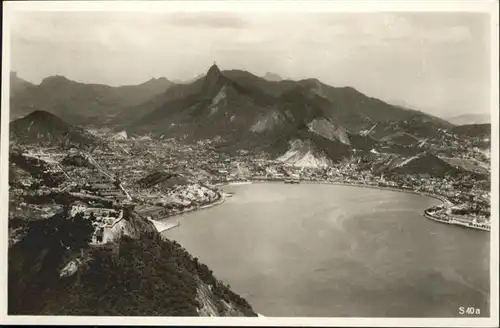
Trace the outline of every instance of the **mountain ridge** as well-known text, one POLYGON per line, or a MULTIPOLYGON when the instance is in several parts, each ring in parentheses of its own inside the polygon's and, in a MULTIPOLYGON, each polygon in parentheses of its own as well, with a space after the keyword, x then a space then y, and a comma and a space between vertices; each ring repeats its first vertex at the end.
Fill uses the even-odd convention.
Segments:
POLYGON ((269 81, 279 81, 283 80, 283 78, 277 74, 275 73, 270 72, 266 72, 266 74, 262 77, 265 79, 269 81))
MULTIPOLYGON (((112 125, 116 130, 125 131, 130 135, 147 133, 157 137, 164 136, 193 140, 220 138, 229 150, 242 149, 263 149, 280 157, 291 149, 284 149, 284 145, 290 145, 297 140, 334 161, 349 155, 343 150, 335 154, 326 148, 370 151, 370 147, 379 148, 389 140, 401 140, 405 147, 412 146, 413 142, 404 141, 402 137, 409 136, 417 141, 437 135, 438 129, 451 129, 452 124, 434 116, 415 110, 395 106, 373 97, 368 96, 352 87, 333 87, 315 78, 309 78, 296 81, 288 80, 270 81, 243 70, 221 70, 215 63, 207 71, 205 75, 188 84, 175 84, 165 79, 152 79, 138 86, 111 87, 102 85, 86 85, 87 94, 78 93, 77 97, 94 101, 97 95, 91 88, 111 90, 126 90, 128 94, 134 93, 126 88, 137 90, 146 85, 168 83, 168 87, 138 101, 137 97, 133 97, 136 101, 123 105, 118 101, 109 97, 100 102, 83 117, 81 109, 68 108, 68 103, 57 98, 53 99, 50 111, 72 124, 84 125, 90 121, 96 120, 105 125, 112 125)), ((74 86, 81 87, 79 83, 60 76, 54 76, 43 80, 40 85, 49 88, 62 90, 69 89, 68 94, 75 92, 74 86)))
POLYGON ((339 149, 361 147, 361 151, 369 151, 368 145, 373 146, 382 137, 409 129, 407 134, 425 135, 436 126, 450 128, 451 124, 436 117, 417 111, 398 107, 368 96, 351 87, 332 87, 314 78, 297 81, 267 81, 249 72, 238 70, 221 71, 217 66, 212 65, 205 76, 188 85, 177 85, 169 89, 157 99, 156 108, 149 107, 148 113, 127 127, 133 133, 150 133, 175 137, 187 137, 193 140, 219 137, 227 141, 225 145, 232 144, 231 148, 254 149, 265 149, 279 157, 291 149, 284 149, 284 145, 290 145, 296 140, 311 145, 311 149, 327 155, 329 159, 335 161, 349 154, 343 150, 336 153, 328 152, 328 147, 339 149), (379 125, 377 137, 357 136, 374 125, 379 125), (349 138, 356 141, 351 146, 349 138), (272 150, 273 144, 277 149, 272 150), (364 138, 364 142, 358 142, 364 138))
POLYGON ((43 79, 40 84, 30 86, 16 92, 11 92, 10 107, 11 120, 20 118, 36 110, 41 110, 53 113, 72 124, 79 125, 106 124, 125 107, 135 104, 139 104, 164 91, 174 84, 165 78, 151 79, 137 85, 112 86, 101 84, 94 84, 77 82, 60 75, 55 75, 43 79))

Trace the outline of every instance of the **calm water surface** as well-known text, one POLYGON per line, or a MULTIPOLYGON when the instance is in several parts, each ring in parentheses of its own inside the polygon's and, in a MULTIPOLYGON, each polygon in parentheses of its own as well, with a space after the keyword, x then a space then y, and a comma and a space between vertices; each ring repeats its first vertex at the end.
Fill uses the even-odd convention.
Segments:
POLYGON ((458 306, 473 306, 480 309, 482 316, 489 316, 489 233, 437 223, 421 216, 424 209, 440 202, 436 200, 413 194, 357 187, 314 184, 287 185, 280 183, 258 183, 260 184, 228 186, 223 189, 236 193, 223 204, 183 216, 180 227, 163 233, 166 237, 176 240, 212 269, 217 278, 229 284, 233 290, 249 301, 255 311, 267 316, 350 316, 431 317, 458 316, 458 306))

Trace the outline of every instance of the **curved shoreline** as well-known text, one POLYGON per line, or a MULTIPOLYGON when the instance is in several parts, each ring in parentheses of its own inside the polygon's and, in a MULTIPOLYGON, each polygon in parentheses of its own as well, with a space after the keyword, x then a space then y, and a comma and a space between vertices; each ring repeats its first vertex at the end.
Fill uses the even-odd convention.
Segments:
MULTIPOLYGON (((217 191, 217 192, 219 196, 215 201, 198 207, 196 206, 189 208, 173 214, 165 216, 157 221, 160 222, 168 220, 184 214, 189 213, 195 211, 206 209, 219 205, 225 202, 226 198, 225 194, 222 192, 217 191)), ((175 225, 174 227, 170 227, 172 228, 176 227, 175 225)), ((166 229, 169 230, 171 229, 166 229)))
MULTIPOLYGON (((453 203, 444 196, 412 190, 401 189, 396 187, 388 187, 354 183, 331 181, 300 180, 300 183, 313 184, 325 184, 346 186, 375 189, 413 194, 429 197, 441 201, 443 205, 443 209, 447 209, 455 204, 453 203)), ((481 226, 467 225, 457 221, 452 218, 447 221, 435 218, 427 212, 433 207, 423 210, 425 211, 421 214, 426 218, 443 224, 456 225, 476 230, 491 231, 481 226)), ((247 181, 242 181, 238 180, 234 181, 228 181, 225 183, 220 183, 215 185, 216 187, 230 185, 243 184, 278 182, 284 182, 284 179, 275 179, 271 180, 263 179, 252 179, 247 181)))
MULTIPOLYGON (((390 187, 378 186, 363 184, 343 182, 329 181, 300 180, 300 184, 324 184, 346 186, 375 189, 407 193, 430 197, 439 200, 446 205, 452 205, 453 203, 443 196, 422 192, 411 190, 401 189, 394 187, 390 187)), ((226 183, 219 183, 214 186, 219 187, 230 185, 248 184, 257 183, 285 182, 282 180, 267 180, 259 179, 257 180, 252 180, 246 181, 242 183, 242 181, 229 181, 226 183)))
MULTIPOLYGON (((311 184, 324 184, 345 186, 376 189, 395 192, 399 192, 424 196, 438 200, 442 202, 443 209, 447 209, 455 204, 450 201, 445 196, 394 187, 390 187, 371 185, 358 183, 354 183, 335 181, 325 181, 305 180, 301 180, 300 183, 311 184)), ((197 207, 196 206, 182 211, 165 217, 159 221, 167 220, 183 214, 199 210, 207 209, 223 203, 226 199, 224 191, 219 191, 218 189, 219 198, 214 202, 197 207)), ((279 183, 284 183, 285 179, 252 179, 248 180, 234 180, 217 183, 212 185, 212 187, 218 188, 231 185, 250 184, 257 183, 270 183, 274 182, 279 183)), ((468 228, 485 231, 490 231, 489 229, 485 228, 481 225, 467 225, 452 218, 448 220, 436 219, 427 212, 433 207, 424 210, 422 214, 425 218, 444 224, 457 225, 468 228)))

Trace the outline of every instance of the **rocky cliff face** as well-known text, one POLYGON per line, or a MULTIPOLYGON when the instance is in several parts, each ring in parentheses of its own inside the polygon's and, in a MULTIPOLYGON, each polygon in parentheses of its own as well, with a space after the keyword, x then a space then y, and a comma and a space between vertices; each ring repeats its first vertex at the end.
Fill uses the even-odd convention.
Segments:
POLYGON ((197 294, 196 298, 199 305, 197 309, 199 316, 209 317, 224 316, 238 317, 245 316, 256 316, 248 309, 243 309, 238 305, 231 301, 226 301, 225 299, 218 296, 214 294, 212 286, 207 284, 199 279, 199 285, 197 290, 197 294))

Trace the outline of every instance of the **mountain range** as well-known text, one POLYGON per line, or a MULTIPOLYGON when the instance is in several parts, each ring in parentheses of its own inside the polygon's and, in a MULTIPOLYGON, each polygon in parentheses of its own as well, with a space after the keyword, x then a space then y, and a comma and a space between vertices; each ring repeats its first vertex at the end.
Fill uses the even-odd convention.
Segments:
POLYGON ((345 157, 354 149, 361 151, 370 151, 379 139, 397 133, 407 132, 424 137, 440 128, 451 128, 451 124, 443 120, 421 112, 391 105, 377 99, 369 97, 350 87, 337 88, 327 85, 316 79, 271 81, 256 76, 248 72, 237 70, 222 71, 214 64, 203 77, 190 84, 174 85, 161 94, 133 110, 136 114, 140 110, 144 115, 136 121, 128 124, 127 129, 131 134, 149 133, 158 136, 171 136, 196 140, 208 138, 218 138, 226 141, 226 150, 243 149, 261 150, 290 161, 302 162, 308 157, 321 162, 335 161, 345 157), (290 150, 295 155, 289 156, 282 157, 290 150), (374 127, 370 133, 363 133, 374 127))
POLYGON ((142 103, 155 95, 164 91, 174 83, 164 78, 155 78, 138 85, 130 85, 114 87, 100 84, 86 84, 70 80, 62 76, 53 76, 46 78, 38 85, 32 84, 23 80, 15 75, 11 82, 10 108, 11 120, 22 117, 36 110, 48 111, 58 116, 71 124, 82 125, 106 125, 119 113, 126 107, 142 103))
POLYGON ((151 80, 136 86, 113 87, 96 84, 83 84, 58 76, 46 78, 39 85, 16 83, 24 86, 11 93, 11 117, 16 118, 35 110, 42 110, 55 114, 70 125, 114 127, 118 131, 125 130, 130 136, 147 134, 156 137, 175 137, 194 141, 208 138, 221 140, 220 149, 230 152, 240 149, 263 151, 290 164, 335 162, 349 156, 354 152, 368 152, 373 150, 412 153, 411 148, 421 140, 435 136, 440 129, 451 129, 454 125, 444 120, 422 112, 390 104, 368 96, 350 87, 333 87, 315 79, 306 79, 298 81, 263 78, 242 70, 221 70, 214 63, 204 75, 191 82, 176 84, 164 78, 151 80))

